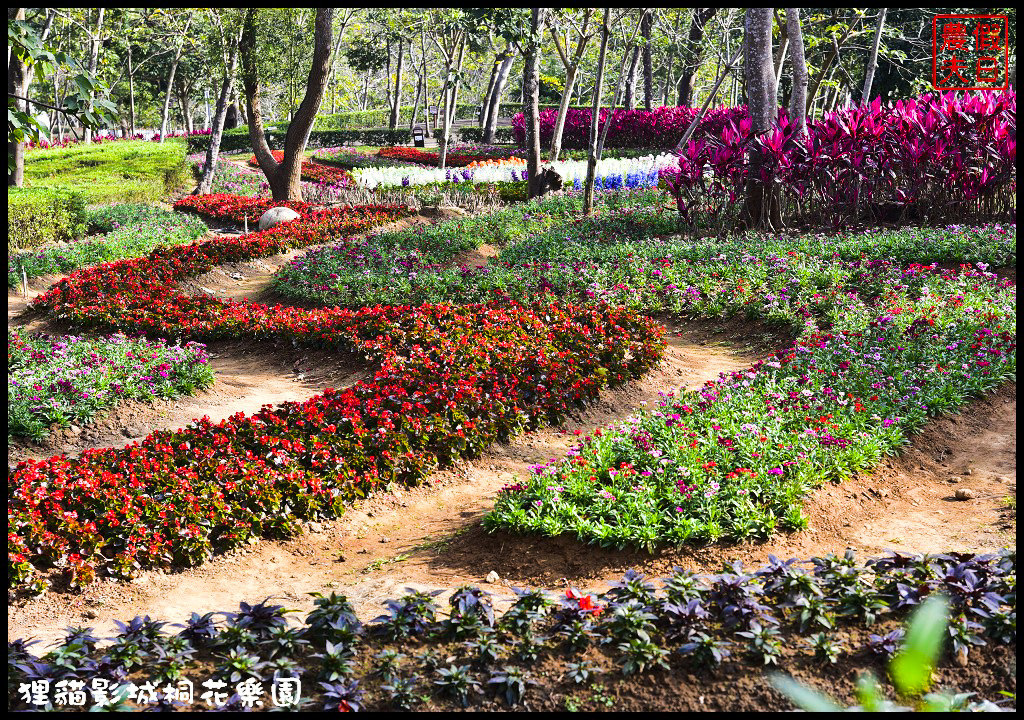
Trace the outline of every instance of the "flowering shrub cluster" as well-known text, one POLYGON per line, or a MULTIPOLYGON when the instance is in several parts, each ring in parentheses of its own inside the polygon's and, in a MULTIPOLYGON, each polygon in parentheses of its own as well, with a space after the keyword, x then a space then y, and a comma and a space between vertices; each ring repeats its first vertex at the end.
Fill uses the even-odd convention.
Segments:
POLYGON ((312 204, 300 201, 274 201, 268 198, 250 197, 226 193, 213 193, 206 195, 188 195, 175 202, 174 209, 181 211, 189 211, 213 220, 240 224, 246 219, 256 221, 271 207, 288 207, 303 215, 309 214, 315 208, 312 204))
MULTIPOLYGON (((439 152, 430 152, 408 147, 382 147, 378 152, 378 156, 383 159, 400 161, 433 167, 437 167, 440 160, 439 152)), ((493 154, 481 153, 460 152, 457 148, 451 148, 446 155, 446 166, 451 167, 464 167, 473 162, 494 158, 493 154)))
POLYGON ((8 331, 8 436, 26 436, 34 440, 43 439, 54 423, 66 428, 71 422, 88 423, 99 412, 124 399, 172 398, 211 386, 213 377, 203 345, 195 343, 168 347, 164 341, 150 342, 118 335, 94 340, 81 337, 37 335, 23 337, 16 332, 8 331))
MULTIPOLYGON (((92 144, 98 144, 119 141, 127 141, 150 140, 154 142, 160 142, 162 136, 158 132, 149 137, 144 133, 137 133, 133 135, 123 137, 110 133, 102 133, 94 134, 92 138, 92 144)), ((42 140, 37 143, 30 140, 26 141, 26 149, 48 149, 65 148, 80 144, 84 141, 70 136, 54 140, 42 140)), ((190 133, 182 132, 174 132, 168 133, 163 137, 168 138, 181 137, 185 138, 211 135, 212 131, 207 129, 201 129, 190 133)))
POLYGON ((11 254, 8 261, 8 287, 14 288, 25 278, 29 279, 52 273, 66 273, 78 268, 116 259, 140 256, 161 245, 179 245, 193 242, 205 234, 208 228, 200 219, 186 217, 154 206, 139 204, 123 204, 115 206, 105 206, 89 211, 89 230, 105 234, 62 243, 40 247, 31 251, 11 254))
MULTIPOLYGON (((344 168, 303 160, 301 164, 301 180, 318 183, 326 183, 334 185, 347 186, 351 181, 348 171, 344 168)), ((284 150, 274 150, 270 151, 276 162, 281 163, 284 158, 284 150)), ((259 167, 255 154, 247 162, 252 167, 257 168, 259 167)))
POLYGON ((760 171, 762 180, 780 192, 783 217, 791 221, 839 226, 863 221, 904 222, 909 221, 960 222, 970 218, 1015 219, 1015 91, 974 95, 937 94, 883 105, 878 98, 870 105, 845 108, 808 123, 806 135, 795 132, 783 111, 774 130, 761 136, 751 136, 749 116, 729 118, 718 132, 696 134, 679 157, 678 173, 666 179, 684 216, 704 216, 712 222, 728 222, 738 211, 748 181, 752 150, 756 148, 766 160, 760 171))
POLYGON ((240 238, 221 238, 181 248, 161 248, 143 259, 121 261, 72 274, 38 299, 37 304, 55 317, 81 324, 179 337, 276 339, 353 350, 382 363, 372 380, 247 416, 239 413, 215 425, 205 418, 178 432, 160 431, 125 449, 88 450, 75 460, 63 456, 21 463, 11 476, 9 554, 10 583, 28 582, 35 568, 61 567, 72 584, 88 583, 98 568, 124 577, 140 566, 199 564, 212 552, 236 547, 255 535, 280 536, 296 531, 298 519, 334 515, 346 501, 386 482, 415 483, 434 467, 563 412, 595 396, 602 386, 624 382, 656 363, 663 345, 657 323, 610 308, 498 302, 482 305, 379 306, 355 312, 341 309, 306 310, 181 295, 172 285, 217 263, 258 257, 291 246, 316 243, 400 215, 400 208, 312 211, 299 220, 240 238))
MULTIPOLYGON (((599 116, 599 131, 610 121, 605 147, 614 148, 673 149, 680 140, 698 112, 698 108, 665 106, 649 110, 634 110, 601 108, 599 116)), ((590 108, 568 109, 562 136, 562 147, 568 149, 587 149, 592 112, 590 108)), ((730 122, 738 122, 747 115, 746 106, 732 108, 722 107, 708 109, 694 133, 694 139, 717 135, 730 122)), ((540 137, 542 146, 547 147, 553 136, 557 110, 540 111, 540 137)), ((512 127, 515 140, 520 147, 525 147, 526 123, 522 113, 513 116, 512 127)))
MULTIPOLYGON (((893 554, 859 563, 850 550, 845 555, 770 561, 751 570, 735 562, 716 574, 700 575, 678 568, 657 583, 632 569, 602 594, 588 594, 571 587, 560 593, 515 589, 518 597, 505 613, 496 612, 488 591, 467 585, 450 593, 413 591, 385 602, 386 614, 364 624, 345 595, 313 593, 314 609, 301 621, 281 605, 241 603, 234 612, 193 614, 182 623, 170 624, 143 617, 116 623, 116 633, 103 646, 91 628, 68 628, 64 641, 44 654, 30 652, 35 642, 18 639, 8 643, 9 707, 14 710, 62 708, 104 710, 243 710, 274 705, 294 710, 390 710, 517 707, 528 701, 534 709, 551 708, 551 696, 568 697, 598 680, 625 688, 632 676, 665 669, 656 679, 668 693, 698 672, 711 693, 754 668, 831 668, 837 676, 882 663, 909 647, 914 625, 906 635, 900 622, 930 598, 946 598, 948 642, 934 664, 951 668, 956 658, 1006 658, 1016 641, 1016 552, 983 555, 955 553, 920 556, 893 554), (172 694, 186 678, 195 686, 186 703, 172 694), (287 698, 280 690, 289 683, 299 692, 287 698)), ((932 695, 929 702, 967 709, 999 709, 984 698, 969 707, 965 698, 932 695)))

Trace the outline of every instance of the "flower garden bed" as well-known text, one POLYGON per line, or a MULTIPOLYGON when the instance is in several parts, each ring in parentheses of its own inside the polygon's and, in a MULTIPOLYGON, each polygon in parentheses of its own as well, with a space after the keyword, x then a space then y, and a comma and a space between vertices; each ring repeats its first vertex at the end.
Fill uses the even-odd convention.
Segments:
MULTIPOLYGON (((674 698, 666 704, 679 709, 783 709, 791 703, 763 690, 770 673, 780 669, 846 699, 867 697, 853 688, 854 671, 879 669, 917 646, 898 624, 929 596, 948 598, 948 643, 936 659, 939 683, 979 695, 944 699, 965 706, 999 699, 987 681, 1012 694, 1015 632, 1015 554, 890 555, 859 564, 853 554, 771 562, 751 571, 736 563, 713 575, 698 575, 679 568, 657 584, 632 570, 605 592, 587 595, 571 587, 557 595, 541 590, 517 590, 518 599, 503 613, 496 612, 488 592, 473 586, 456 588, 443 609, 435 600, 439 593, 413 592, 385 603, 386 613, 370 622, 361 621, 344 595, 313 593, 316 607, 299 623, 282 605, 241 603, 236 612, 195 614, 174 625, 141 616, 122 623, 104 647, 91 628, 67 628, 64 642, 40 657, 24 639, 9 643, 9 701, 11 709, 45 709, 50 705, 72 709, 234 710, 279 707, 301 710, 521 709, 560 710, 637 709, 652 701, 640 688, 656 688, 674 698), (175 694, 188 680, 195 690, 183 697, 175 694), (291 685, 293 701, 281 695, 291 685)), ((931 685, 931 678, 915 690, 920 694, 931 685)))
MULTIPOLYGON (((325 165, 314 162, 303 160, 301 164, 301 179, 305 181, 346 186, 352 181, 347 169, 325 165)), ((281 163, 284 158, 284 151, 274 149, 271 153, 276 162, 281 163)), ((247 162, 252 168, 260 167, 254 154, 247 162)))
MULTIPOLYGON (((158 432, 123 450, 86 451, 79 460, 62 457, 21 463, 11 477, 9 565, 14 586, 31 581, 36 568, 62 567, 72 586, 91 582, 97 569, 128 577, 139 567, 197 564, 213 552, 239 546, 255 535, 280 536, 295 532, 298 519, 336 515, 346 502, 385 482, 414 483, 433 467, 575 407, 596 395, 601 386, 621 383, 650 367, 660 355, 660 330, 654 322, 607 307, 581 308, 548 304, 381 306, 359 311, 283 308, 180 295, 171 286, 218 263, 252 258, 361 229, 401 215, 397 208, 357 208, 348 210, 312 211, 296 222, 240 238, 220 238, 190 246, 160 249, 139 260, 126 260, 75 273, 39 298, 36 305, 57 318, 87 326, 157 333, 168 337, 274 339, 355 350, 383 364, 372 381, 246 416, 236 415, 215 425, 206 418, 179 432, 158 432)), ((185 198, 180 206, 227 216, 257 201, 185 198)))
POLYGON ((173 398, 212 385, 213 377, 203 346, 195 343, 172 347, 161 341, 150 343, 142 339, 133 340, 121 335, 93 340, 74 336, 51 337, 44 335, 23 336, 8 331, 8 435, 23 436, 38 440, 45 436, 53 424, 88 423, 100 412, 125 399, 173 398))
POLYGON ((675 220, 644 204, 640 193, 635 208, 602 212, 594 219, 573 219, 565 200, 494 213, 467 233, 460 220, 420 232, 371 237, 361 247, 327 247, 295 260, 278 275, 277 288, 304 299, 353 306, 410 297, 423 302, 469 302, 489 296, 601 299, 640 313, 665 312, 705 318, 743 313, 799 328, 802 338, 788 351, 695 393, 667 400, 656 413, 644 413, 625 426, 599 431, 564 461, 536 467, 534 478, 508 485, 486 525, 552 535, 570 532, 591 543, 640 545, 768 536, 778 529, 802 528, 801 501, 817 483, 874 467, 882 455, 892 453, 932 415, 952 410, 1015 374, 1015 285, 986 271, 987 265, 950 270, 918 264, 975 257, 1006 265, 1015 259, 1015 226, 906 230, 793 238, 751 236, 724 242, 661 238, 675 220), (457 237, 504 246, 496 262, 477 268, 445 268, 442 263, 461 249, 457 237), (535 230, 510 243, 508 229, 529 225, 535 230))

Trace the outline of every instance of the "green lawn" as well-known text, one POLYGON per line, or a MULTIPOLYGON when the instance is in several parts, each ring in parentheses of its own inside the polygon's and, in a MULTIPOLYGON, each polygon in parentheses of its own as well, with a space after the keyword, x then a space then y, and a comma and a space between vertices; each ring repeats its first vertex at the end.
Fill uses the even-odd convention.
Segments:
POLYGON ((29 190, 40 188, 66 188, 81 192, 88 204, 116 201, 132 202, 161 200, 190 181, 185 158, 185 143, 172 139, 162 144, 145 141, 123 141, 92 145, 77 145, 69 148, 32 150, 25 153, 25 188, 29 190))

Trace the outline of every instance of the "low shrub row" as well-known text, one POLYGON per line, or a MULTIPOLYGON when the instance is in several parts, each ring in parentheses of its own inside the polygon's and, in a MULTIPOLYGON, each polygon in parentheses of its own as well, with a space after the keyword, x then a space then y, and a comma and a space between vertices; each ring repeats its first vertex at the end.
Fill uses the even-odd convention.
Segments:
MULTIPOLYGON (((484 141, 484 130, 481 128, 469 126, 459 129, 459 137, 462 142, 471 143, 480 143, 484 141)), ((515 142, 515 136, 513 128, 509 127, 499 127, 495 129, 494 138, 494 142, 501 143, 510 144, 515 142)))
MULTIPOLYGON (((396 160, 429 167, 438 167, 440 160, 439 151, 427 151, 406 147, 382 147, 377 153, 379 157, 388 160, 396 160)), ((446 154, 446 167, 464 167, 472 163, 493 158, 491 153, 469 153, 449 150, 446 154)))
MULTIPOLYGON (((731 707, 718 691, 738 692, 734 677, 771 668, 851 677, 864 668, 903 666, 892 678, 907 701, 931 689, 933 670, 964 674, 963 664, 979 668, 987 652, 1016 657, 1015 553, 913 556, 892 554, 859 564, 850 550, 845 555, 771 561, 752 570, 735 563, 712 575, 699 575, 678 567, 657 585, 633 569, 601 594, 588 594, 571 587, 557 596, 542 590, 516 590, 518 597, 503 614, 496 611, 488 591, 468 585, 454 589, 443 608, 438 592, 413 591, 385 602, 386 613, 370 622, 361 621, 345 595, 313 593, 314 607, 301 622, 283 605, 241 603, 235 612, 195 613, 174 625, 142 616, 117 624, 114 636, 100 639, 91 628, 68 628, 61 644, 42 655, 32 654, 33 641, 18 639, 8 643, 9 707, 14 710, 241 710, 268 709, 346 711, 525 707, 556 710, 610 707, 607 684, 625 691, 627 681, 644 674, 665 693, 679 692, 699 674, 711 708, 731 707), (923 628, 918 607, 940 612, 923 628), (899 625, 913 611, 908 631, 899 625)), ((984 696, 968 701, 970 694, 929 693, 928 709, 999 709, 984 696)), ((1015 686, 1011 669, 999 689, 1012 696, 1015 686)), ((859 698, 869 697, 862 681, 859 698)))
MULTIPOLYGON (((328 391, 302 403, 286 403, 249 416, 237 414, 215 425, 206 418, 178 432, 160 431, 125 449, 87 450, 81 457, 22 462, 11 476, 9 558, 10 584, 25 585, 38 569, 60 568, 73 586, 89 583, 99 569, 116 576, 129 576, 139 567, 197 564, 213 553, 238 546, 256 535, 278 537, 296 532, 299 520, 338 514, 345 502, 389 482, 416 483, 433 468, 461 455, 477 453, 490 442, 559 415, 595 396, 601 387, 627 381, 655 363, 663 346, 657 324, 614 309, 501 302, 460 307, 441 305, 372 307, 361 311, 285 308, 180 295, 172 285, 222 262, 254 258, 292 246, 311 244, 396 217, 402 212, 393 208, 313 211, 298 221, 240 238, 219 238, 196 245, 159 249, 140 260, 125 260, 72 274, 38 299, 36 304, 54 317, 87 326, 149 332, 168 337, 282 340, 352 350, 382 363, 373 378, 343 391, 328 391)), ((210 201, 223 212, 223 199, 210 201)))
MULTIPOLYGON (((674 148, 698 113, 699 108, 663 106, 649 110, 617 108, 613 110, 606 107, 599 110, 599 129, 610 122, 604 147, 613 148, 655 149, 668 150, 674 148)), ((567 111, 562 138, 562 148, 583 150, 588 147, 592 109, 588 107, 575 107, 567 111)), ((692 137, 696 139, 717 135, 728 122, 737 122, 748 117, 746 106, 732 108, 722 107, 708 109, 692 137)), ((542 147, 548 147, 551 142, 557 117, 557 107, 540 111, 540 139, 542 147)), ((526 122, 521 111, 512 119, 512 132, 516 143, 521 147, 526 147, 526 122)))
POLYGON ((200 220, 152 206, 139 204, 122 204, 113 206, 103 206, 90 210, 87 214, 90 231, 104 233, 97 237, 93 236, 65 243, 53 244, 31 251, 10 254, 8 264, 8 288, 16 287, 24 280, 48 274, 65 273, 83 267, 122 258, 138 257, 159 246, 192 243, 207 232, 207 226, 200 220))
POLYGON ((203 346, 195 343, 168 347, 164 341, 149 342, 120 335, 96 339, 73 336, 51 336, 40 334, 23 337, 16 332, 8 331, 8 436, 24 436, 37 441, 44 438, 55 424, 66 428, 72 423, 87 424, 100 412, 126 399, 148 400, 155 397, 171 398, 207 387, 213 383, 213 373, 203 346))
POLYGON ((58 188, 11 188, 8 192, 8 246, 9 254, 48 243, 72 241, 82 236, 86 229, 86 203, 82 194, 73 190, 58 188))

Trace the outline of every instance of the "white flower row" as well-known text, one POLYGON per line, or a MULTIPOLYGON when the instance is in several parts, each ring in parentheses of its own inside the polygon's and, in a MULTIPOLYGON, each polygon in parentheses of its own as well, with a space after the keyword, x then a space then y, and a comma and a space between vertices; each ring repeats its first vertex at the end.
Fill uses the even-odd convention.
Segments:
MULTIPOLYGON (((370 188, 439 183, 488 183, 513 181, 525 179, 526 161, 521 160, 501 166, 486 166, 474 168, 449 168, 445 169, 409 167, 357 168, 350 173, 360 187, 370 188)), ((663 153, 636 158, 603 159, 597 163, 597 178, 602 179, 607 177, 636 175, 649 176, 665 168, 678 167, 678 158, 672 154, 663 153)), ((587 170, 587 160, 571 160, 543 164, 552 167, 562 178, 565 184, 578 184, 585 181, 587 170)))

